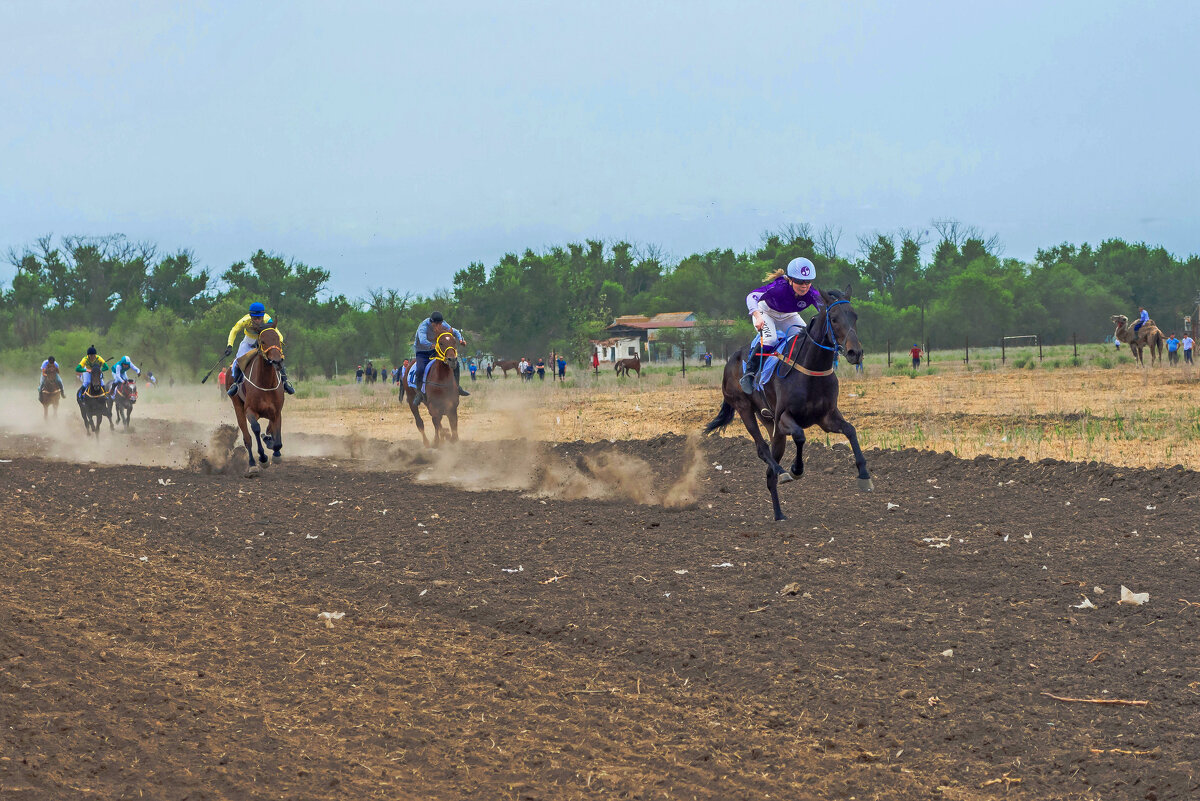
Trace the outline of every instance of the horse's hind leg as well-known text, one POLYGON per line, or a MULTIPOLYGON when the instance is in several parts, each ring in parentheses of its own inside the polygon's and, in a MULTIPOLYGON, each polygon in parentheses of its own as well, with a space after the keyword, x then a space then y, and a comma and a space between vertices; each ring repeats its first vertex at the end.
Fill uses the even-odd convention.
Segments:
POLYGON ((873 491, 873 482, 866 466, 866 461, 858 441, 855 427, 842 417, 839 411, 834 408, 820 425, 826 431, 832 433, 841 432, 848 440, 852 449, 858 473, 858 481, 859 489, 863 491, 873 491))
POLYGON ((407 401, 414 418, 417 427, 422 437, 423 443, 426 448, 431 447, 425 432, 425 428, 424 423, 419 411, 419 405, 412 402, 416 394, 411 389, 406 392, 407 401))
POLYGON ((803 474, 803 450, 806 440, 805 434, 803 429, 798 429, 791 435, 796 448, 796 456, 790 472, 793 479, 799 479, 803 474))
POLYGON ((234 406, 238 424, 243 436, 243 443, 248 455, 248 462, 250 470, 254 468, 255 464, 250 434, 247 426, 246 411, 239 398, 235 396, 234 401, 234 406))

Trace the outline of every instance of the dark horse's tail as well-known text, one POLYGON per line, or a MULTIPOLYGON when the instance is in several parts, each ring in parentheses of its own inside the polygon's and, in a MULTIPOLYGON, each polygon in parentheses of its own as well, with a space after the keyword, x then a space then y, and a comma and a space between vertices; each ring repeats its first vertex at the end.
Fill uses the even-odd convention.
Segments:
POLYGON ((734 419, 735 413, 735 409, 728 401, 724 401, 717 415, 705 428, 705 433, 710 434, 715 431, 722 429, 730 423, 734 419))

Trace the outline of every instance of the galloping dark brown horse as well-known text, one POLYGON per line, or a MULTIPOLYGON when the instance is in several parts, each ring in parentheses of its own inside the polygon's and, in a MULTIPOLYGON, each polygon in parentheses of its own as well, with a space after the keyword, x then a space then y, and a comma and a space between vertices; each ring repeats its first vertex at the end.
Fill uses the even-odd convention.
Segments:
POLYGON ((39 386, 39 400, 43 408, 44 416, 44 420, 48 419, 48 412, 51 405, 53 406, 55 417, 57 417, 57 413, 60 400, 60 393, 56 381, 50 376, 43 376, 42 382, 39 386))
POLYGON ((242 370, 244 376, 232 401, 249 459, 249 469, 255 469, 255 460, 248 428, 253 431, 259 456, 258 462, 265 467, 268 463, 263 443, 273 450, 272 460, 277 463, 281 460, 282 439, 281 434, 283 404, 286 398, 281 371, 284 357, 281 338, 277 330, 272 327, 263 329, 258 336, 257 347, 243 357, 242 370), (259 422, 260 417, 268 420, 267 431, 262 434, 259 422))
POLYGON ((507 372, 510 370, 518 370, 519 360, 500 360, 495 362, 495 367, 502 369, 505 378, 507 378, 507 372))
POLYGON ((128 430, 132 409, 138 398, 136 386, 133 380, 127 380, 116 388, 112 398, 112 406, 116 413, 117 421, 122 422, 126 431, 128 430))
POLYGON ((631 370, 637 373, 640 379, 640 356, 636 355, 632 357, 615 361, 614 369, 618 377, 627 377, 631 370))
POLYGON ((833 368, 836 353, 844 350, 848 363, 859 364, 864 354, 855 329, 857 316, 850 304, 851 291, 849 287, 843 292, 831 291, 821 293, 824 307, 810 322, 808 334, 798 337, 798 352, 786 357, 787 347, 779 348, 786 358, 766 387, 748 396, 739 386, 746 348, 740 349, 729 358, 724 372, 722 385, 724 400, 717 416, 705 429, 708 434, 731 423, 736 410, 755 443, 759 457, 767 464, 767 482, 776 521, 785 519, 780 506, 777 488, 778 482, 799 479, 803 472, 804 429, 815 424, 830 433, 842 433, 849 440, 857 467, 859 488, 866 492, 874 488, 853 426, 843 418, 837 407, 838 380, 833 368), (790 471, 786 471, 778 464, 784 453, 788 435, 796 445, 796 458, 790 471), (771 442, 769 447, 760 430, 760 421, 771 430, 771 442))
MULTIPOLYGON (((443 416, 448 417, 451 431, 449 438, 452 442, 457 442, 457 410, 459 403, 458 385, 455 379, 455 368, 457 361, 457 346, 460 342, 444 323, 432 323, 429 332, 435 346, 436 356, 431 362, 426 383, 424 402, 430 414, 435 436, 432 447, 427 437, 418 404, 414 402, 416 390, 404 382, 401 397, 407 401, 426 448, 440 446, 443 436, 440 424, 443 416)), ((416 384, 420 384, 422 376, 416 376, 416 384)))
POLYGON ((89 369, 90 382, 88 386, 80 388, 77 398, 86 429, 89 434, 94 433, 98 439, 101 418, 107 417, 110 424, 110 430, 114 429, 111 411, 111 402, 106 389, 101 384, 102 370, 97 364, 89 369))

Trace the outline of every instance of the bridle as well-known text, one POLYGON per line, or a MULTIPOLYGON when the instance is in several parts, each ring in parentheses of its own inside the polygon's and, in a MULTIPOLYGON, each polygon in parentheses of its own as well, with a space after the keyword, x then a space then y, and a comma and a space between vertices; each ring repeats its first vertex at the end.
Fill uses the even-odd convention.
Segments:
POLYGON ((264 361, 274 367, 276 372, 276 383, 274 387, 268 388, 257 385, 250 376, 250 370, 243 371, 243 380, 250 385, 263 392, 273 392, 279 389, 282 384, 282 376, 280 370, 283 358, 282 343, 277 342, 264 347, 261 336, 267 329, 263 329, 260 334, 255 346, 264 361), (278 351, 278 358, 272 358, 269 354, 273 351, 278 351))
POLYGON ((454 336, 452 332, 443 332, 437 336, 434 345, 436 355, 435 359, 442 362, 447 363, 449 359, 457 359, 457 350, 456 345, 452 344, 444 348, 441 344, 443 337, 449 337, 454 340, 454 336))
MULTIPOLYGON (((837 360, 837 355, 845 352, 845 343, 838 343, 831 321, 831 312, 834 307, 841 304, 849 304, 849 300, 839 299, 830 304, 823 312, 824 316, 823 338, 827 338, 835 344, 833 346, 825 345, 816 338, 810 336, 810 340, 816 347, 835 353, 835 367, 837 360)), ((848 341, 851 333, 855 333, 855 329, 852 327, 847 330, 845 340, 848 341)))

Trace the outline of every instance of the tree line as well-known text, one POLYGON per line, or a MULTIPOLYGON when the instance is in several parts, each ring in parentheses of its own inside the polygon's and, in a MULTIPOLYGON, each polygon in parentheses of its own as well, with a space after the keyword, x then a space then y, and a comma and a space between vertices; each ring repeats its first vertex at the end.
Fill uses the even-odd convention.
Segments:
POLYGON ((851 289, 859 316, 858 332, 869 350, 916 341, 948 346, 997 344, 1002 335, 1040 334, 1045 342, 1099 341, 1111 333, 1110 315, 1147 307, 1164 330, 1178 330, 1200 286, 1200 257, 1177 258, 1162 248, 1110 238, 1097 246, 1064 243, 1038 251, 1032 262, 1004 257, 1000 241, 958 221, 944 220, 925 228, 876 233, 845 245, 837 228, 795 224, 767 234, 750 250, 715 249, 670 262, 657 247, 593 241, 506 255, 490 268, 477 261, 454 273, 452 288, 424 296, 401 288, 371 288, 355 299, 329 291, 330 270, 261 250, 217 273, 198 265, 191 250, 159 253, 154 243, 132 241, 123 236, 42 238, 7 255, 16 273, 0 294, 0 366, 25 371, 52 352, 65 364, 76 360, 93 341, 104 355, 128 355, 157 369, 203 372, 222 348, 229 329, 252 300, 261 300, 280 322, 294 374, 330 376, 370 359, 393 364, 410 355, 413 330, 435 308, 468 334, 469 349, 506 357, 547 355, 553 350, 583 362, 591 356, 590 340, 604 338, 605 327, 618 315, 694 311, 702 321, 693 335, 715 354, 751 336, 743 299, 768 274, 804 254, 818 266, 818 287, 851 289))

